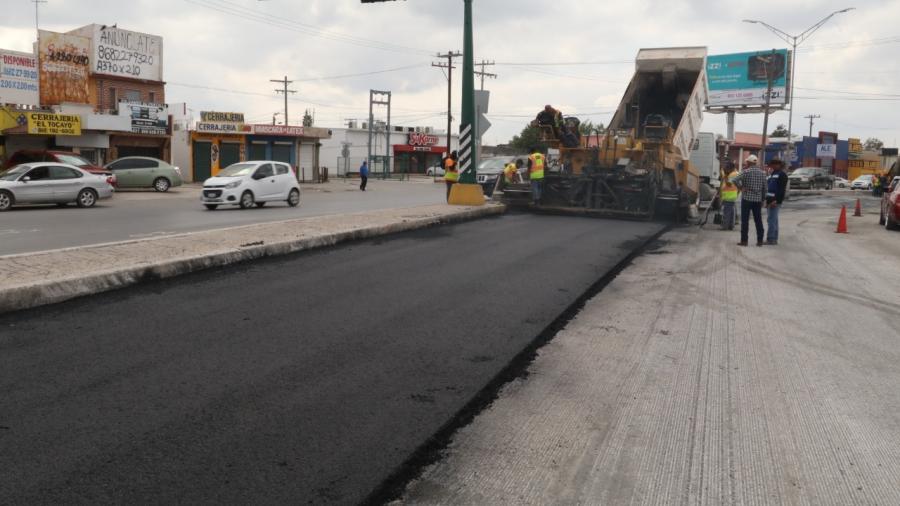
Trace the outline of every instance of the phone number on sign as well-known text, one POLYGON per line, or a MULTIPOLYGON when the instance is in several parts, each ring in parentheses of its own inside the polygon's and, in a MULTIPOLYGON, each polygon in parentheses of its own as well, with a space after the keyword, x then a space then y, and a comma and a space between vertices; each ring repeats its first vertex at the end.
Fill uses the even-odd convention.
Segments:
POLYGON ((3 76, 18 78, 37 79, 38 75, 37 71, 18 68, 4 67, 2 73, 3 76))

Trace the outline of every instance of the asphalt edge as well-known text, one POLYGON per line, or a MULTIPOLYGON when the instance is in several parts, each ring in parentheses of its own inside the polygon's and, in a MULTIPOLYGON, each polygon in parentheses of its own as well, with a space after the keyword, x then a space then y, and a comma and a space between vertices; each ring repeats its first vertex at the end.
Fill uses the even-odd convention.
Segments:
POLYGON ((169 278, 199 271, 267 257, 278 256, 332 246, 347 242, 362 240, 435 226, 471 221, 479 218, 503 214, 507 209, 501 205, 486 205, 447 215, 405 219, 385 225, 381 225, 293 240, 251 245, 235 250, 205 254, 169 261, 131 267, 93 274, 88 276, 0 289, 0 314, 53 304, 80 297, 122 288, 143 282, 169 278))
POLYGON ((539 350, 548 343, 575 318, 588 301, 595 297, 637 258, 645 254, 665 234, 673 229, 674 225, 666 225, 657 232, 638 243, 633 249, 599 279, 589 287, 551 322, 524 348, 517 354, 480 390, 454 415, 420 446, 360 503, 366 505, 402 505, 402 497, 408 485, 418 478, 427 467, 441 459, 443 451, 451 444, 454 436, 459 430, 469 425, 479 414, 493 403, 506 385, 518 379, 527 377, 530 366, 537 357, 539 350))

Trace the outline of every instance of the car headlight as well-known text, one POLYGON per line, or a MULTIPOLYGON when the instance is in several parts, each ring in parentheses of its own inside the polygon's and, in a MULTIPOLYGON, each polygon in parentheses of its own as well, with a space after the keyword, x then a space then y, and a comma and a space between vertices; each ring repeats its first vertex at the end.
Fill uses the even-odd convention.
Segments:
POLYGON ((234 181, 225 185, 226 190, 227 189, 233 189, 238 187, 242 184, 242 180, 238 180, 234 181))

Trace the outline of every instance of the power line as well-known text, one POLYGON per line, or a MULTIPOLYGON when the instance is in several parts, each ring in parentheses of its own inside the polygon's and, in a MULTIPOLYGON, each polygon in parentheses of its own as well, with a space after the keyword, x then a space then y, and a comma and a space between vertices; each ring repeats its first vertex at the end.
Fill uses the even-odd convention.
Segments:
POLYGON ((484 77, 497 78, 497 74, 489 73, 485 72, 485 67, 495 65, 495 62, 489 62, 485 60, 480 61, 482 62, 474 65, 475 66, 480 66, 482 70, 478 71, 474 71, 474 74, 480 76, 481 85, 479 89, 484 90, 484 77))
POLYGON ((856 95, 862 95, 880 97, 900 97, 900 94, 890 94, 870 92, 856 92, 852 91, 830 90, 824 89, 810 88, 796 87, 796 89, 804 90, 809 91, 814 91, 830 93, 834 93, 856 95))
POLYGON ((393 72, 415 68, 422 67, 424 63, 415 64, 392 68, 388 69, 351 74, 309 78, 299 79, 296 82, 305 82, 318 81, 342 79, 347 78, 367 76, 393 72))
POLYGON ((287 125, 289 124, 288 119, 288 98, 289 94, 295 94, 297 91, 288 89, 288 85, 294 82, 288 80, 287 76, 284 76, 283 80, 271 79, 270 78, 270 82, 277 83, 283 83, 283 89, 276 89, 275 92, 284 94, 284 124, 287 125))

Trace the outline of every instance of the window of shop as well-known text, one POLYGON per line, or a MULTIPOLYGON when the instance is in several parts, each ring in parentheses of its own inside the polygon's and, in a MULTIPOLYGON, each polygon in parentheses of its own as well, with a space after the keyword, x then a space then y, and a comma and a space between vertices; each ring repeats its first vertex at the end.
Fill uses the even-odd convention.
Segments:
POLYGON ((141 102, 141 96, 140 91, 136 90, 125 90, 125 96, 126 100, 132 102, 141 102))
POLYGON ((203 181, 211 176, 212 163, 211 159, 212 143, 207 141, 200 142, 196 140, 193 145, 193 180, 199 182, 203 181))
POLYGON ((253 141, 250 146, 250 151, 249 155, 251 160, 266 160, 266 153, 267 143, 263 141, 253 141))

